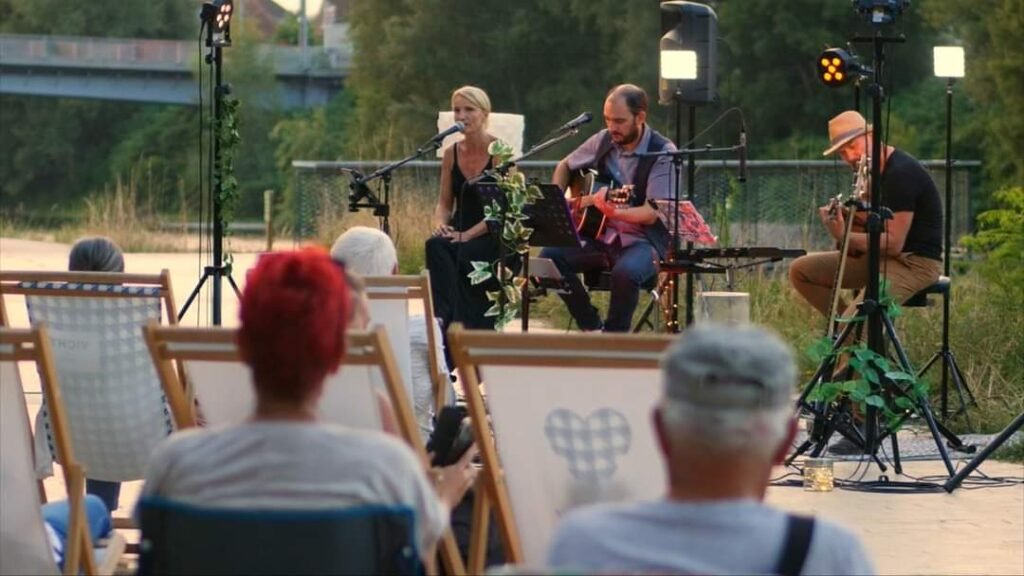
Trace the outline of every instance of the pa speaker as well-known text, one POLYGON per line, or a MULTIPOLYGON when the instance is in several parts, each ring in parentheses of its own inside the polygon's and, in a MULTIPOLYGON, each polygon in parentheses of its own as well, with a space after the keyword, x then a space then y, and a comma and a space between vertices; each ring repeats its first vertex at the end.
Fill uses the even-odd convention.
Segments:
MULTIPOLYGON (((711 7, 700 3, 677 0, 661 2, 661 37, 659 45, 659 57, 663 71, 659 73, 659 102, 664 105, 677 101, 688 104, 704 104, 713 102, 716 98, 717 60, 717 15, 711 7), (665 73, 666 58, 664 53, 673 51, 691 52, 696 54, 696 78, 691 74, 665 73)), ((686 54, 684 61, 692 65, 693 54, 686 54)), ((671 59, 678 63, 679 59, 671 59)))

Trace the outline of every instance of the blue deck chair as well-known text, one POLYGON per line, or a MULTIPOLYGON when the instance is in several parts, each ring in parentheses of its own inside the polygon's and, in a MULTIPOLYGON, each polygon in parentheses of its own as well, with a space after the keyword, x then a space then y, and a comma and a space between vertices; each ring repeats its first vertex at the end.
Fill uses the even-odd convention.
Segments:
POLYGON ((261 510, 200 507, 148 496, 140 501, 141 534, 139 575, 178 574, 248 574, 314 574, 354 575, 383 574, 410 575, 420 573, 420 561, 416 546, 415 521, 412 508, 397 506, 370 506, 317 510, 261 510))

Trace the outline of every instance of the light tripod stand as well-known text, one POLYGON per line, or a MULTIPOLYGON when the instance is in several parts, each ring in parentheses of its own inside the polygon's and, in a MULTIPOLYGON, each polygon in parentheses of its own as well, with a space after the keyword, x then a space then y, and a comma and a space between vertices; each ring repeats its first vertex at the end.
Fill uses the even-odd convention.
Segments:
POLYGON ((884 155, 881 132, 883 90, 881 82, 885 43, 903 42, 903 37, 885 37, 877 29, 873 35, 853 39, 860 42, 871 42, 873 50, 873 69, 860 68, 872 75, 872 83, 868 88, 872 101, 870 206, 866 226, 868 237, 868 278, 865 292, 854 321, 848 323, 832 343, 832 348, 797 401, 797 409, 813 413, 814 421, 808 438, 786 461, 787 465, 812 447, 812 456, 819 456, 835 432, 840 433, 873 459, 882 471, 887 469, 876 454, 886 436, 892 439, 895 472, 902 473, 896 431, 901 424, 915 412, 925 420, 949 475, 953 476, 955 472, 944 439, 955 449, 968 450, 956 435, 937 422, 925 396, 903 388, 888 376, 876 374, 871 380, 871 395, 902 407, 899 418, 881 431, 879 409, 874 403, 868 403, 863 418, 863 434, 857 429, 850 400, 819 402, 809 402, 809 398, 816 389, 831 381, 836 359, 855 330, 867 333, 867 348, 878 357, 886 358, 886 338, 892 346, 900 366, 905 373, 914 374, 882 300, 880 270, 881 238, 884 214, 881 180, 882 159, 884 155))
POLYGON ((179 312, 178 321, 182 319, 208 279, 212 279, 212 324, 218 326, 222 324, 222 279, 226 278, 236 294, 240 298, 240 290, 231 275, 230 266, 225 266, 223 252, 224 234, 223 209, 221 196, 225 180, 231 176, 229 168, 224 165, 220 141, 220 133, 224 116, 224 100, 230 93, 230 85, 224 84, 222 73, 223 68, 222 47, 231 45, 230 32, 230 21, 233 5, 230 0, 216 0, 211 3, 204 4, 200 17, 202 25, 206 28, 206 45, 210 50, 205 59, 206 63, 213 67, 215 81, 212 87, 214 109, 213 120, 210 130, 213 154, 210 200, 212 204, 212 252, 213 264, 204 267, 203 273, 179 312))
MULTIPOLYGON (((969 428, 971 424, 967 411, 968 407, 965 392, 971 403, 976 405, 976 400, 964 377, 949 343, 949 333, 951 294, 951 288, 942 293, 943 305, 942 334, 941 348, 935 352, 918 374, 919 378, 927 373, 932 366, 940 361, 942 370, 940 414, 945 421, 949 416, 948 405, 949 383, 951 379, 960 405, 954 416, 962 413, 969 428)), ((952 154, 952 103, 954 79, 950 76, 947 80, 946 91, 946 153, 944 170, 945 182, 944 258, 944 276, 951 278, 952 212, 952 169, 953 165, 952 154)))

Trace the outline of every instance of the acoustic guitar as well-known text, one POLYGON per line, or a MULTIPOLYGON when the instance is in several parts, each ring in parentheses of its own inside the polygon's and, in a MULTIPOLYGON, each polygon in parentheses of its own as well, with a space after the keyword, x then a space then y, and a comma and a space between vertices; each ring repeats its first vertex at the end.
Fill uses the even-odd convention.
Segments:
POLYGON ((593 205, 583 206, 583 197, 594 194, 603 188, 609 189, 606 195, 607 201, 620 206, 625 206, 632 200, 633 190, 633 185, 619 186, 617 182, 612 179, 604 179, 593 169, 576 171, 572 174, 567 192, 574 224, 579 234, 584 237, 594 239, 600 238, 604 231, 608 217, 593 205))

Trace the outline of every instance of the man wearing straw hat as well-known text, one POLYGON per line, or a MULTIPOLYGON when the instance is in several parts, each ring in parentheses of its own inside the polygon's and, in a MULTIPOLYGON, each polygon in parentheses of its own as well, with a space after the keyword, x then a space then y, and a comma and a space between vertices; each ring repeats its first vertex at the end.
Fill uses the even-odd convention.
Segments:
MULTIPOLYGON (((892 217, 884 220, 880 243, 880 272, 888 286, 888 294, 898 302, 902 302, 917 292, 935 283, 939 277, 942 255, 942 205, 938 191, 928 172, 916 158, 882 142, 881 152, 881 205, 891 211, 892 217)), ((830 299, 841 257, 839 250, 808 254, 795 260, 790 267, 790 279, 793 286, 810 304, 824 315, 829 315, 830 299)), ((872 127, 860 113, 848 109, 829 121, 830 146, 824 152, 824 157, 836 153, 855 170, 874 155, 871 140, 872 127)), ((866 286, 868 279, 868 233, 855 224, 848 240, 848 252, 841 287, 845 289, 858 289, 866 286)), ((827 231, 838 244, 842 241, 846 226, 844 212, 824 205, 819 210, 819 216, 827 231)), ((837 309, 846 317, 851 316, 861 297, 848 305, 841 303, 837 309)), ((863 200, 867 203, 870 185, 865 182, 863 200)))

